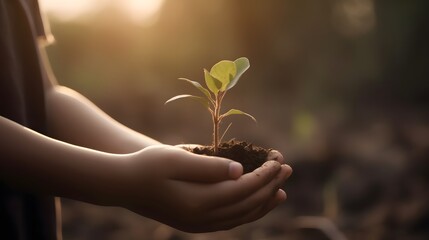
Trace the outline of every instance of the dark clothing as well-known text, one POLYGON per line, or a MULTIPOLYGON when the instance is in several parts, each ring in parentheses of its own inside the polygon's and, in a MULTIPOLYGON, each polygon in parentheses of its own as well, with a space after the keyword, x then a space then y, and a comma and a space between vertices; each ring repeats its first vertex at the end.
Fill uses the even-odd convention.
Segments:
MULTIPOLYGON (((46 134, 43 82, 44 74, 40 61, 38 44, 40 38, 46 37, 40 14, 37 0, 0 0, 0 115, 43 134, 46 134)), ((55 213, 54 196, 40 196, 11 189, 0 181, 0 239, 10 240, 39 239, 56 239, 55 213)), ((0 136, 5 139, 8 136, 0 136)), ((12 162, 13 159, 6 159, 12 162)))

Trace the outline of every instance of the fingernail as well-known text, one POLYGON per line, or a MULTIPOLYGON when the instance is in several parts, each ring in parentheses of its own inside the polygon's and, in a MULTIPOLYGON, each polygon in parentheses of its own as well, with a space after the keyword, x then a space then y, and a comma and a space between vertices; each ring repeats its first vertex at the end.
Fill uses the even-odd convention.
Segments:
POLYGON ((279 189, 277 193, 278 197, 280 201, 285 201, 287 199, 287 195, 285 191, 283 189, 279 189))
POLYGON ((282 168, 285 168, 287 172, 288 172, 287 177, 291 176, 291 175, 293 171, 293 170, 290 166, 286 164, 282 164, 282 168))
POLYGON ((240 177, 243 173, 243 168, 241 164, 237 162, 232 161, 229 165, 229 175, 232 179, 236 179, 240 177))

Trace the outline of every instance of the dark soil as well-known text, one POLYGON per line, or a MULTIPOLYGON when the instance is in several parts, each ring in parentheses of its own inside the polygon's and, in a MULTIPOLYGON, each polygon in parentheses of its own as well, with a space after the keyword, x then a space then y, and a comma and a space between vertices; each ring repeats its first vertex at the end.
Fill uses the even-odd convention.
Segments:
MULTIPOLYGON (((219 147, 217 156, 227 158, 241 163, 244 169, 244 173, 248 173, 251 172, 262 165, 267 159, 268 154, 272 149, 266 149, 258 146, 254 146, 253 144, 241 141, 237 141, 233 139, 227 142, 221 143, 219 147)), ((215 156, 213 146, 203 146, 190 149, 190 151, 197 154, 201 154, 211 156, 215 156)))

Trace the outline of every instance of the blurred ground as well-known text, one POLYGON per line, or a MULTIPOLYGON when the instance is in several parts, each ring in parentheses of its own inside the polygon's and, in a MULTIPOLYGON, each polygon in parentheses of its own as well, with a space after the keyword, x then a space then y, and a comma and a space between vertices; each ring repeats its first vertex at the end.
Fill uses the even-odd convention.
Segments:
POLYGON ((165 100, 180 93, 198 93, 176 78, 184 77, 199 81, 203 79, 202 68, 208 68, 221 59, 235 59, 244 55, 250 59, 251 67, 225 100, 226 108, 235 107, 250 113, 258 119, 257 125, 245 118, 232 117, 233 124, 226 138, 244 139, 265 147, 275 148, 283 152, 294 169, 294 174, 285 187, 289 197, 286 203, 259 221, 225 232, 192 235, 179 232, 121 209, 95 206, 65 199, 63 203, 64 236, 65 240, 104 239, 358 239, 418 240, 429 239, 429 115, 428 27, 429 15, 425 12, 429 4, 425 1, 332 0, 328 1, 259 1, 229 0, 208 1, 188 0, 178 1, 166 0, 159 13, 158 20, 149 25, 131 21, 113 5, 104 5, 98 11, 67 22, 50 16, 51 27, 57 42, 47 49, 59 82, 82 93, 119 121, 137 130, 168 144, 189 143, 210 144, 210 118, 198 104, 180 102, 164 107, 165 100))

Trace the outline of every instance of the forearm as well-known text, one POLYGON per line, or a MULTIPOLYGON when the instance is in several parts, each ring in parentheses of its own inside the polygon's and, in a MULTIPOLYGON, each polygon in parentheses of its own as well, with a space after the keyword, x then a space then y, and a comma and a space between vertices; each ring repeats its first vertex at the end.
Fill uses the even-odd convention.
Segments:
POLYGON ((160 144, 158 141, 139 133, 119 123, 106 114, 87 99, 78 93, 65 87, 57 86, 53 86, 46 91, 46 98, 48 129, 50 134, 56 138, 73 144, 111 153, 127 153, 134 152, 151 145, 160 144))
POLYGON ((52 139, 31 130, 2 117, 0 117, 0 176, 2 184, 14 188, 18 188, 26 191, 68 197, 98 204, 111 204, 115 198, 112 194, 112 190, 121 184, 121 177, 124 173, 122 171, 124 165, 122 160, 124 155, 110 154, 79 147, 52 139))
POLYGON ((40 52, 45 76, 44 81, 46 100, 46 110, 49 135, 57 139, 80 146, 91 148, 97 150, 113 153, 127 153, 134 152, 151 145, 159 144, 159 142, 151 138, 137 132, 121 124, 110 117, 82 95, 68 88, 59 86, 52 71, 47 54, 44 47, 40 47, 40 52))

